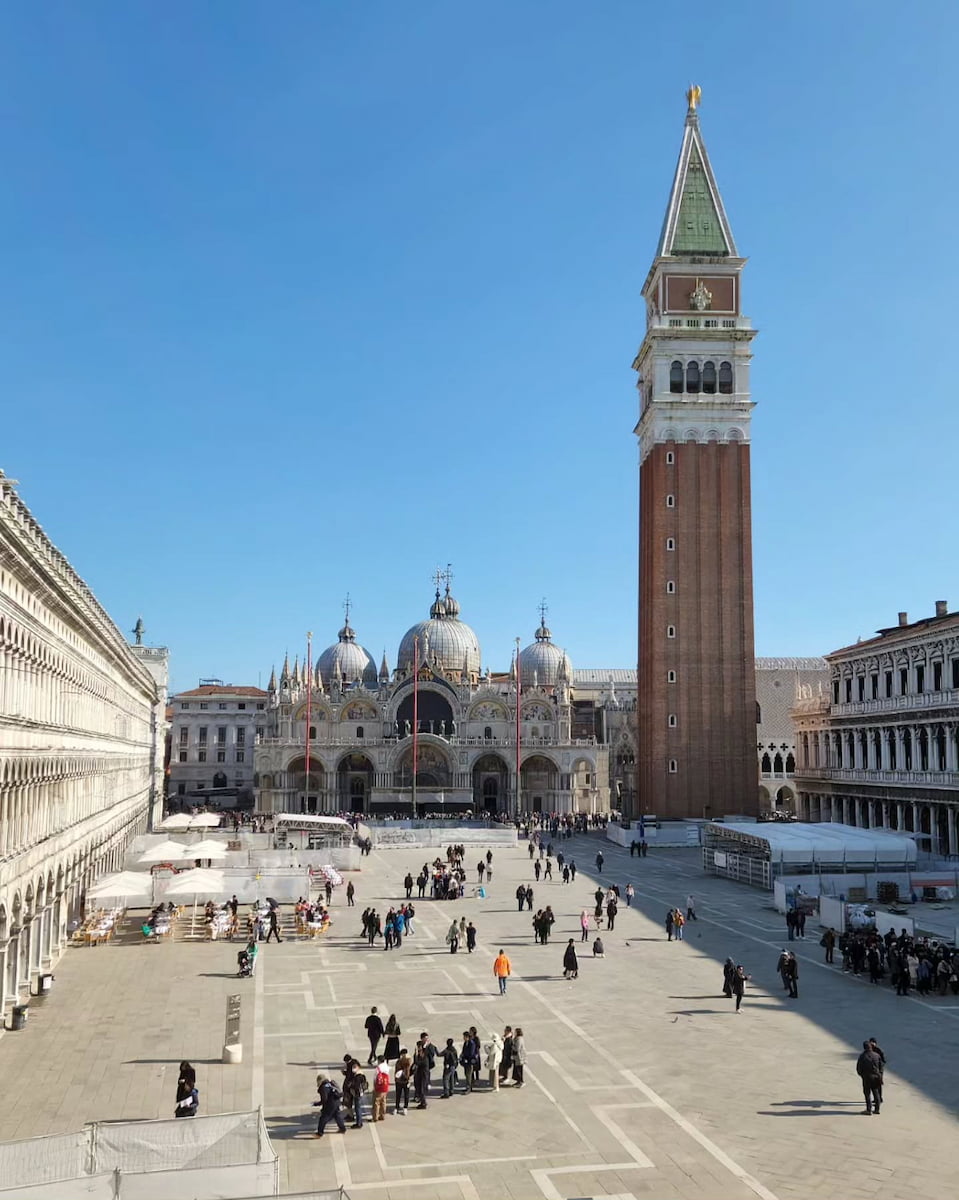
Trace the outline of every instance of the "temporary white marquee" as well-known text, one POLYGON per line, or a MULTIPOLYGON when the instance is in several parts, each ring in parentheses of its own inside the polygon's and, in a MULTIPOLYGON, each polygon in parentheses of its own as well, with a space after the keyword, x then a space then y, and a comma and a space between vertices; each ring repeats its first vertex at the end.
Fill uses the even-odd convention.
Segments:
POLYGON ((778 822, 749 823, 745 822, 716 822, 705 825, 704 838, 708 845, 735 853, 761 855, 773 863, 800 864, 915 864, 917 857, 917 843, 907 834, 879 829, 869 829, 829 822, 808 823, 778 822))

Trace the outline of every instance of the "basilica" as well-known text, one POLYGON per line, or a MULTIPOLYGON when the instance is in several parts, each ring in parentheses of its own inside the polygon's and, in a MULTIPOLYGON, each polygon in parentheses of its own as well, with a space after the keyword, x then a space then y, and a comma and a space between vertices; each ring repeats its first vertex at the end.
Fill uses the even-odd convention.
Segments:
POLYGON ((566 652, 554 643, 542 609, 533 642, 515 656, 508 672, 497 673, 483 666, 477 634, 462 619, 447 576, 443 591, 438 582, 428 618, 413 624, 400 641, 395 669, 391 671, 385 655, 379 668, 347 619, 336 641, 305 666, 285 660, 279 679, 271 673, 265 725, 255 744, 256 807, 261 812, 355 813, 447 813, 600 812, 610 807, 609 750, 599 706, 592 697, 577 697, 572 666, 566 652))

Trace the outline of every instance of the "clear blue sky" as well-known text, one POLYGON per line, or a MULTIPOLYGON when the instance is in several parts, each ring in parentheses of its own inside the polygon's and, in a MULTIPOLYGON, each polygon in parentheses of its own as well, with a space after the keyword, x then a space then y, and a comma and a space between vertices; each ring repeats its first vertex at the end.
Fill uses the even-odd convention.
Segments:
POLYGON ((150 641, 171 647, 175 687, 193 686, 200 674, 253 683, 312 629, 318 649, 334 639, 349 590, 358 634, 378 660, 428 608, 434 566, 453 561, 456 593, 492 667, 506 668, 515 635, 530 640, 545 595, 554 632, 578 666, 633 666, 636 650, 637 401, 630 364, 642 334, 641 286, 656 243, 679 145, 689 81, 703 86, 702 126, 746 269, 746 310, 755 322, 753 459, 757 654, 822 653, 946 597, 959 608, 954 495, 958 443, 955 65, 959 44, 955 3, 818 5, 582 3, 453 4, 442 0, 127 5, 71 2, 4 6, 0 77, 0 338, 0 466, 124 630, 142 613, 150 641))

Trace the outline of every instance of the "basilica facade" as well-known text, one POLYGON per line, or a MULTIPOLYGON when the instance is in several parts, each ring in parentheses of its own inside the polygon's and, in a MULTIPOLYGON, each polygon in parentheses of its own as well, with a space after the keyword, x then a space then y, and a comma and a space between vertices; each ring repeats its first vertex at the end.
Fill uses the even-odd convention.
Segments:
POLYGON ((384 654, 380 667, 359 641, 348 617, 336 641, 305 666, 285 660, 279 679, 271 673, 264 731, 255 749, 256 807, 260 812, 355 813, 450 813, 595 812, 609 810, 609 751, 593 703, 577 702, 571 660, 554 642, 543 611, 533 641, 516 655, 507 672, 497 673, 483 666, 477 634, 463 621, 447 580, 444 593, 438 586, 427 618, 414 624, 400 640, 395 668, 391 670, 384 654))

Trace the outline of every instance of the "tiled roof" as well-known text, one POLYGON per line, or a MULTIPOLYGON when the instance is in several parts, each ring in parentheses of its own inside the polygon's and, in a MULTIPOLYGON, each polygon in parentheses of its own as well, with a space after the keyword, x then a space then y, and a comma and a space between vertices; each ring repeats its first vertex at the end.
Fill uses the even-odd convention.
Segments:
POLYGON ((585 669, 574 669, 573 676, 573 685, 580 684, 607 685, 611 678, 614 684, 637 686, 637 673, 635 669, 613 668, 585 669))
POLYGON ((218 695, 235 695, 268 698, 269 693, 257 687, 242 685, 206 685, 177 693, 173 699, 180 699, 186 697, 198 697, 218 695))

